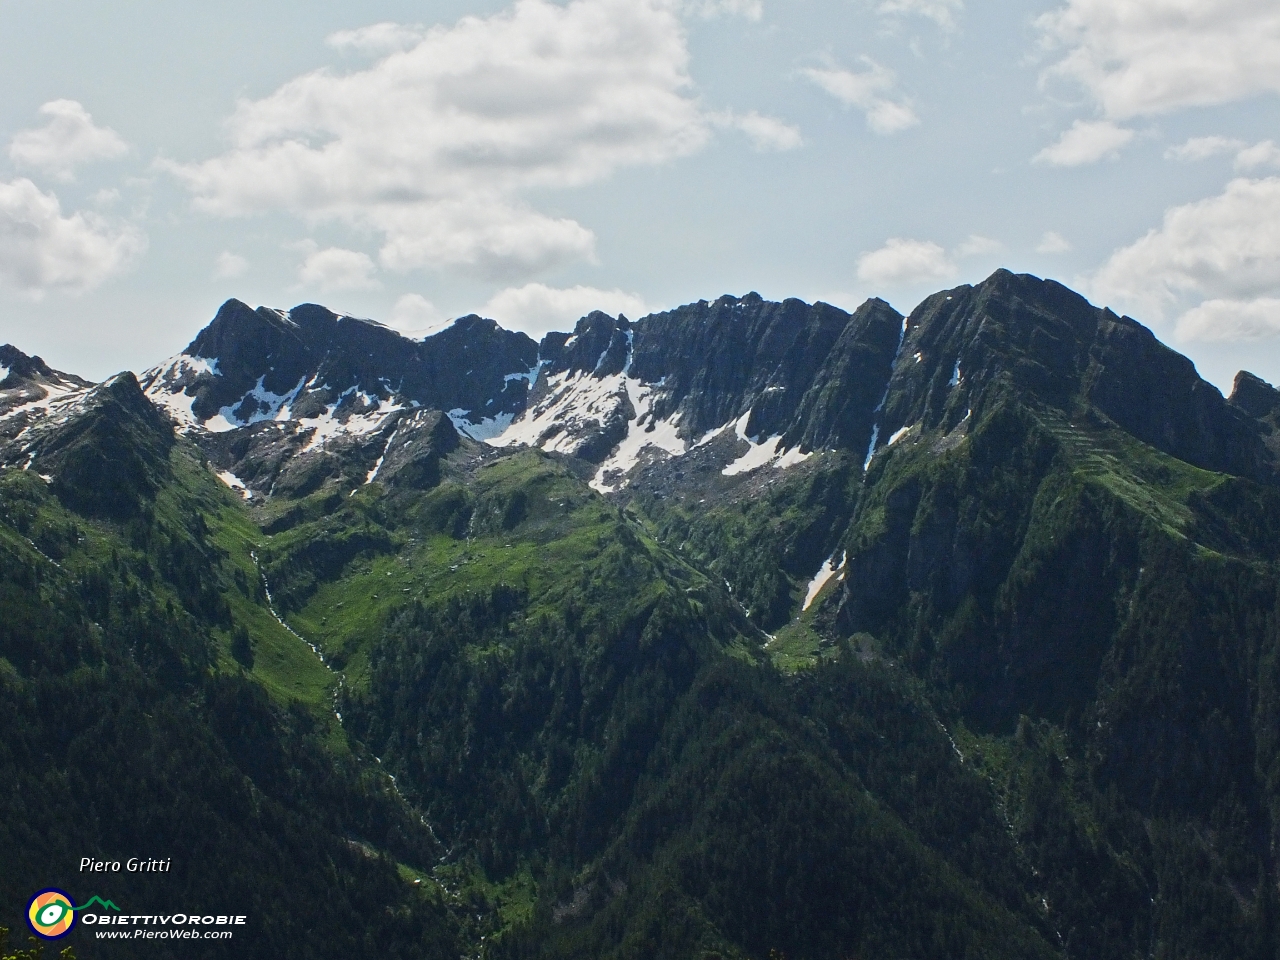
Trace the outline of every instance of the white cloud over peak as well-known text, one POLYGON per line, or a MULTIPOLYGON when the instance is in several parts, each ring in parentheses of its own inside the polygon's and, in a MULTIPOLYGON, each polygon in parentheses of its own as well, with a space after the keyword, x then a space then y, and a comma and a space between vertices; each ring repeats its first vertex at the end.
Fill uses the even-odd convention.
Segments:
POLYGON ((117 158, 128 152, 128 144, 113 130, 95 125, 90 115, 80 103, 73 100, 61 99, 45 103, 39 109, 39 113, 49 118, 44 126, 19 132, 13 138, 7 150, 11 159, 19 168, 41 170, 61 180, 72 180, 76 167, 89 162, 117 158))
POLYGON ((741 16, 750 21, 759 21, 763 14, 763 0, 686 0, 684 7, 686 11, 709 20, 724 15, 741 16))
POLYGON ((325 292, 375 288, 379 285, 374 276, 378 267, 366 253, 333 247, 318 250, 314 243, 306 242, 301 246, 309 251, 299 270, 299 283, 305 286, 315 287, 325 292))
POLYGON ((1111 120, 1122 120, 1190 107, 1225 103, 1264 93, 1280 93, 1280 6, 1273 0, 1071 0, 1037 19, 1047 46, 1066 51, 1045 73, 1043 78, 1060 77, 1080 83, 1111 120))
POLYGON ((1179 318, 1175 328, 1176 336, 1185 341, 1249 341, 1273 338, 1280 334, 1280 298, 1261 297, 1251 300, 1235 300, 1219 299, 1209 300, 1188 311, 1179 318))
POLYGON ((864 112, 868 126, 874 132, 885 135, 902 131, 918 124, 919 120, 907 98, 895 94, 896 74, 867 57, 861 57, 866 69, 861 72, 832 67, 803 69, 800 73, 846 106, 856 108, 864 112))
POLYGON ((1250 145, 1242 140, 1214 135, 1189 139, 1183 143, 1167 148, 1164 158, 1188 162, 1200 161, 1231 152, 1235 154, 1234 167, 1240 171, 1250 171, 1264 166, 1280 167, 1280 146, 1269 140, 1250 145))
POLYGON ((957 268, 940 245, 933 242, 899 238, 890 238, 883 247, 860 256, 857 265, 857 275, 860 280, 873 285, 894 286, 910 286, 949 280, 957 274, 957 268))
POLYGON ((887 15, 917 15, 931 20, 944 30, 952 30, 956 29, 955 15, 963 10, 963 0, 883 0, 877 7, 877 12, 887 15))
POLYGON ((717 126, 736 129, 745 134, 757 151, 788 151, 799 147, 804 143, 798 128, 775 118, 763 115, 755 111, 751 111, 745 114, 726 112, 713 115, 710 119, 717 126))
POLYGON ((1162 224, 1128 246, 1117 250, 1092 278, 1089 291, 1099 299, 1158 321, 1180 316, 1175 332, 1187 339, 1230 339, 1258 336, 1260 330, 1268 329, 1259 318, 1269 316, 1269 302, 1280 295, 1280 177, 1232 180, 1221 194, 1166 210, 1162 224))
POLYGON ((1033 157, 1033 162, 1049 164, 1055 166, 1077 166, 1094 163, 1104 158, 1116 156, 1119 150, 1133 139, 1134 132, 1108 121, 1090 121, 1076 120, 1069 129, 1062 134, 1057 142, 1043 149, 1033 157))
POLYGON ((451 323, 453 319, 444 317, 432 302, 420 294, 412 293, 400 296, 393 306, 387 325, 404 334, 420 338, 433 334, 451 323))
POLYGON ((505 12, 430 28, 415 42, 384 24, 340 35, 330 42, 358 49, 413 42, 364 69, 342 74, 321 70, 298 77, 263 99, 241 101, 228 124, 231 149, 200 164, 166 164, 191 190, 197 208, 216 215, 240 216, 271 209, 288 211, 311 221, 337 221, 383 234, 380 262, 389 269, 458 268, 493 277, 514 277, 594 255, 594 233, 574 220, 536 211, 525 198, 531 190, 572 187, 602 180, 624 166, 660 163, 696 151, 709 139, 711 123, 690 92, 686 38, 673 0, 576 0, 562 5, 543 0, 519 0, 505 12))
POLYGON ((957 256, 964 257, 978 256, 997 252, 1003 249, 1003 244, 996 240, 972 233, 967 239, 954 249, 957 256))
POLYGON ((1167 159, 1188 162, 1202 161, 1219 155, 1238 151, 1246 146, 1244 141, 1215 135, 1191 138, 1182 143, 1168 148, 1163 155, 1167 159))
POLYGON ((618 289, 606 290, 580 285, 569 288, 553 288, 540 283, 532 283, 516 288, 508 288, 493 296, 480 312, 509 329, 520 330, 538 338, 547 332, 571 330, 578 319, 597 309, 613 315, 621 313, 634 319, 652 312, 641 296, 618 289))
POLYGON ((1238 152, 1235 161, 1236 170, 1252 170, 1262 166, 1280 167, 1280 148, 1271 139, 1251 146, 1245 147, 1238 152))
POLYGON ((216 259, 213 273, 214 279, 233 279, 245 274, 249 267, 248 259, 229 251, 222 251, 216 259))
POLYGON ((51 193, 44 193, 28 179, 20 178, 9 182, 0 182, 0 284, 38 298, 51 289, 79 293, 92 289, 125 269, 146 247, 145 237, 132 226, 114 226, 93 212, 77 212, 63 217, 58 197, 51 193))
POLYGON ((1073 248, 1071 243, 1059 233, 1052 231, 1046 231, 1036 248, 1036 252, 1048 255, 1052 255, 1070 252, 1073 248))
POLYGON ((368 55, 382 55, 405 50, 417 45, 424 37, 423 27, 389 22, 381 22, 359 28, 334 32, 326 38, 326 44, 342 52, 350 51, 368 55))

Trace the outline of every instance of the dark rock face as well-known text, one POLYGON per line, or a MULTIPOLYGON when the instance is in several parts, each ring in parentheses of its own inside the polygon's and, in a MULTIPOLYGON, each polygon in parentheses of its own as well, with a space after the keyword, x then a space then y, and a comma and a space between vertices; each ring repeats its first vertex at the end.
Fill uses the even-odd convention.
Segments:
POLYGON ((74 416, 53 424, 34 441, 31 469, 52 474, 54 492, 68 505, 83 512, 124 519, 137 513, 143 501, 151 496, 169 474, 168 453, 176 440, 170 422, 145 396, 133 374, 125 372, 92 389, 79 404, 74 416))
POLYGON ((225 410, 231 422, 249 423, 288 402, 293 419, 315 415, 327 408, 338 414, 372 408, 387 402, 446 410, 464 409, 477 419, 522 411, 527 387, 525 381, 507 376, 527 371, 537 363, 537 345, 527 335, 501 330, 494 321, 471 316, 461 318, 443 331, 422 341, 413 341, 375 322, 339 315, 317 305, 305 304, 285 313, 263 307, 254 310, 237 300, 228 300, 184 353, 217 365, 213 370, 195 367, 153 371, 147 383, 149 393, 159 389, 192 397, 191 412, 201 423, 225 410))
POLYGON ((52 393, 59 393, 91 387, 91 382, 75 375, 52 369, 38 356, 29 356, 12 345, 0 345, 0 368, 8 372, 0 378, 0 415, 18 405, 45 398, 52 393))
POLYGON ((1270 417, 1280 410, 1280 391, 1262 379, 1246 371, 1240 371, 1235 378, 1229 402, 1254 418, 1263 419, 1270 417))
POLYGON ((808 393, 832 359, 834 349, 854 320, 844 311, 823 303, 810 305, 794 298, 780 303, 767 302, 754 293, 741 298, 722 297, 712 303, 703 301, 645 318, 637 324, 631 373, 647 383, 663 380, 664 394, 655 412, 661 417, 683 409, 682 423, 691 435, 698 435, 752 411, 745 430, 749 436, 772 436, 788 432, 808 393))
POLYGON ((678 424, 678 435, 690 442, 747 414, 742 435, 755 438, 782 437, 780 449, 865 446, 872 429, 872 415, 883 394, 902 329, 902 316, 881 300, 869 301, 852 316, 830 305, 792 300, 772 304, 753 293, 741 298, 725 296, 713 302, 702 301, 635 321, 594 313, 580 321, 571 336, 550 333, 541 343, 542 378, 529 406, 545 410, 569 389, 581 395, 601 388, 607 379, 624 373, 633 383, 587 404, 595 413, 549 424, 539 439, 593 462, 602 462, 630 430, 652 430, 660 420, 678 424), (648 391, 647 405, 637 418, 638 391, 648 391))
POLYGON ((1199 378, 1191 361, 1158 342, 1150 331, 1132 319, 1092 306, 1083 297, 1052 281, 997 270, 986 282, 933 295, 912 312, 887 397, 881 435, 918 422, 926 429, 955 427, 970 410, 976 414, 998 397, 1015 397, 1073 415, 1092 408, 1138 439, 1193 465, 1273 483, 1276 467, 1263 439, 1263 429, 1243 407, 1230 405, 1212 385, 1199 378))

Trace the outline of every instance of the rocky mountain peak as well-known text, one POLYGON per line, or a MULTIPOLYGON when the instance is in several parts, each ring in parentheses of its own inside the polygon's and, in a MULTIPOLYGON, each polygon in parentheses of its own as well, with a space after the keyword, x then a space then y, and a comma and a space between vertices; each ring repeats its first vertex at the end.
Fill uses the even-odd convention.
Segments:
POLYGON ((981 284, 954 288, 931 296, 912 311, 886 399, 881 435, 911 428, 951 430, 999 397, 1012 397, 1068 415, 1090 409, 1141 440, 1193 465, 1269 481, 1276 475, 1259 426, 1244 410, 1230 406, 1213 386, 1199 377, 1191 361, 1159 342, 1149 330, 1136 321, 1096 306, 1057 282, 999 270, 981 284))
POLYGON ((1270 417, 1280 409, 1280 390, 1253 374, 1246 371, 1240 371, 1235 378, 1229 402, 1243 410, 1251 416, 1260 419, 1270 417))

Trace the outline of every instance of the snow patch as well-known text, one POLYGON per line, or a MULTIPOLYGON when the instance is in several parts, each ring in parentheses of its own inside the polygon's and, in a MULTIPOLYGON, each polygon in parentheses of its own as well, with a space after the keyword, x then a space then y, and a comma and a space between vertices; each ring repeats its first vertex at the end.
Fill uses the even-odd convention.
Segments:
POLYGON ((383 449, 382 453, 377 460, 375 464, 366 477, 365 484, 373 483, 381 469, 387 454, 391 447, 400 429, 400 425, 398 423, 383 449))
POLYGON ((867 471, 875 455, 879 433, 879 423, 873 425, 873 429, 863 466, 864 473, 867 471))
POLYGON ((627 434, 598 470, 590 485, 599 492, 608 493, 625 485, 628 474, 639 462, 644 451, 660 452, 672 457, 682 456, 689 448, 688 442, 678 434, 678 427, 681 416, 679 410, 669 418, 655 419, 653 409, 656 386, 623 376, 624 388, 636 412, 635 418, 627 423, 627 434), (606 482, 605 477, 618 473, 621 479, 612 484, 606 482))
POLYGON ((892 434, 886 446, 886 447, 890 447, 912 430, 913 425, 909 425, 901 428, 892 434))
POLYGON ((845 555, 841 553, 838 564, 834 553, 829 559, 818 571, 808 584, 805 600, 801 611, 807 611, 813 602, 832 577, 842 570, 845 564, 845 555))
POLYGON ((525 372, 518 372, 504 375, 504 381, 509 382, 522 379, 527 381, 530 389, 535 385, 541 370, 547 361, 540 359, 525 372))
POLYGON ((10 372, 10 368, 4 365, 0 365, 0 383, 8 377, 10 372))
POLYGON ((216 474, 221 481, 234 491, 238 493, 246 500, 251 500, 253 496, 253 492, 233 473, 229 471, 221 471, 216 474))
POLYGON ((205 421, 204 428, 213 432, 225 432, 231 429, 269 420, 289 420, 289 408, 306 384, 306 376, 300 378, 296 386, 290 391, 284 394, 275 394, 264 387, 265 374, 259 377, 254 387, 238 400, 220 409, 217 414, 205 421), (250 399, 255 400, 255 411, 245 419, 241 419, 234 411, 250 399))
POLYGON ((758 437, 747 436, 746 431, 751 412, 749 410, 734 422, 705 435, 699 443, 703 442, 732 426, 738 439, 746 442, 750 445, 748 451, 722 469, 721 473, 725 476, 734 476, 751 471, 772 463, 775 468, 784 469, 802 462, 813 454, 800 452, 798 446, 784 451, 778 450, 782 439, 781 434, 770 437, 761 442, 758 437))
POLYGON ((446 412, 455 429, 461 434, 477 441, 490 442, 501 435, 510 427, 515 415, 510 412, 472 422, 466 418, 471 411, 459 408, 446 412))
POLYGON ((540 447, 550 451, 569 453, 576 447, 583 432, 600 426, 623 403, 625 396, 624 377, 620 374, 596 378, 585 372, 572 373, 567 371, 553 376, 548 380, 548 395, 539 403, 526 411, 501 432, 485 440, 493 446, 506 447, 521 444, 540 447))
POLYGON ((799 446, 795 446, 784 452, 774 464, 775 469, 785 469, 797 465, 812 456, 812 451, 808 452, 801 452, 799 446))
POLYGON ((954 387, 958 385, 962 377, 960 363, 959 359, 957 359, 950 380, 949 378, 948 387, 954 387))
MULTIPOLYGON (((873 413, 878 415, 883 409, 887 401, 892 381, 893 370, 901 353, 908 328, 909 317, 904 317, 894 357, 890 367, 890 376, 886 384, 885 390, 873 413)), ((863 467, 864 475, 870 465, 876 452, 880 432, 878 418, 874 425, 863 467)))
POLYGON ((763 443, 752 443, 747 452, 723 468, 721 472, 723 476, 734 476, 754 470, 765 465, 778 456, 777 447, 782 438, 778 435, 770 438, 763 443))
POLYGON ((318 447, 322 450, 329 440, 347 436, 363 436, 377 432, 385 425, 388 418, 405 408, 399 405, 381 406, 375 410, 369 410, 362 413, 351 413, 344 418, 335 413, 345 398, 355 393, 357 388, 351 387, 314 417, 301 418, 297 422, 300 429, 315 431, 301 452, 306 453, 318 447))

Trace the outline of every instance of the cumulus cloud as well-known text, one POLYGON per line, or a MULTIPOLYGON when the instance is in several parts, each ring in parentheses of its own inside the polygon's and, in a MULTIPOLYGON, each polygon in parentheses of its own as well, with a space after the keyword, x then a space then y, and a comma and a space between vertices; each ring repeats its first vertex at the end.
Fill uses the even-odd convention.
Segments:
POLYGON ((1176 160, 1184 162, 1193 162, 1205 160, 1221 154, 1235 152, 1247 146, 1244 141, 1215 135, 1190 138, 1181 144, 1169 147, 1164 154, 1165 159, 1176 160))
POLYGON ((115 131, 94 124, 90 115, 78 101, 64 99, 47 102, 39 108, 39 113, 49 118, 44 126, 19 132, 13 137, 8 150, 11 160, 20 168, 41 170, 61 180, 72 180, 76 166, 95 161, 117 158, 128 152, 128 145, 115 131))
POLYGON ((1280 167, 1280 149, 1273 141, 1267 140, 1251 146, 1245 147, 1238 152, 1235 161, 1235 167, 1239 170, 1252 170, 1261 166, 1280 167))
POLYGON ((1159 322, 1179 313, 1183 316, 1176 329, 1183 336, 1206 336, 1209 329, 1261 331, 1258 320, 1266 312, 1266 302, 1280 294, 1280 176, 1261 179, 1237 179, 1228 184, 1222 194, 1166 210, 1162 224, 1132 244, 1116 251, 1091 280, 1090 290, 1096 297, 1159 322), (1231 310, 1238 318, 1232 327, 1223 320, 1231 310))
POLYGON ((1065 253, 1073 250, 1072 245, 1068 240, 1058 233, 1053 231, 1046 231, 1035 249, 1038 253, 1050 255, 1065 253))
POLYGON ((452 318, 445 318, 433 303, 422 295, 410 292, 399 297, 393 306, 387 325, 404 334, 420 338, 428 336, 451 324, 452 318))
POLYGON ((724 15, 741 16, 751 21, 759 21, 763 14, 763 5, 761 0, 688 0, 684 5, 686 11, 709 20, 724 15))
POLYGON ((726 112, 713 115, 710 119, 717 126, 736 129, 745 134, 757 151, 785 151, 797 148, 803 144, 799 129, 778 119, 751 111, 742 115, 726 112))
POLYGON ((213 273, 214 279, 232 279, 242 276, 247 272, 249 264, 246 258, 229 251, 222 251, 216 259, 213 273))
POLYGON ((911 286, 949 280, 957 274, 957 268, 942 247, 933 242, 898 238, 891 238, 883 246, 860 257, 857 266, 857 277, 868 284, 887 286, 911 286))
POLYGON ((894 94, 896 74, 867 57, 862 57, 866 69, 860 72, 837 68, 810 68, 800 71, 804 76, 846 106, 863 111, 869 128, 879 134, 892 134, 917 125, 919 121, 908 99, 894 94))
POLYGON ((972 233, 968 238, 955 249, 956 256, 965 257, 976 256, 998 252, 1004 247, 999 241, 972 233))
POLYGON ((1033 157, 1033 162, 1061 166, 1077 166, 1093 163, 1106 157, 1114 157, 1134 136, 1133 131, 1119 126, 1109 121, 1088 121, 1076 120, 1070 129, 1064 132, 1056 143, 1042 150, 1033 157))
POLYGON ((230 150, 201 163, 166 165, 191 189, 196 207, 215 215, 241 216, 275 208, 315 221, 336 221, 382 234, 381 265, 389 269, 458 268, 493 277, 513 277, 594 255, 594 235, 586 226, 535 210, 524 198, 529 191, 596 183, 623 166, 659 163, 698 150, 709 139, 710 121, 691 94, 685 33, 672 0, 575 0, 563 5, 543 0, 519 0, 507 11, 429 29, 415 42, 383 25, 330 42, 357 48, 413 41, 412 47, 390 53, 366 69, 341 74, 320 70, 294 79, 263 99, 242 101, 229 121, 230 150))
POLYGON ((1272 338, 1280 334, 1280 298, 1261 297, 1251 300, 1232 300, 1220 299, 1208 300, 1183 314, 1176 323, 1175 332, 1181 340, 1196 341, 1245 341, 1272 338))
POLYGON ((1045 73, 1043 78, 1062 77, 1081 84, 1111 120, 1163 113, 1181 108, 1226 103, 1262 93, 1280 93, 1280 6, 1272 0, 1068 0, 1063 6, 1037 18, 1046 44, 1064 53, 1045 73))
POLYGON ((622 313, 634 319, 652 312, 641 296, 618 289, 606 290, 580 285, 568 288, 553 288, 540 283, 532 283, 516 288, 508 288, 494 295, 480 312, 508 328, 523 331, 537 338, 548 332, 571 330, 578 319, 595 310, 615 315, 622 313))
POLYGON ((366 253, 334 247, 320 249, 312 242, 305 242, 301 245, 308 253, 299 270, 299 284, 309 287, 316 287, 325 292, 376 288, 379 284, 374 277, 377 267, 366 253))
POLYGON ((408 49, 418 44, 424 37, 423 27, 406 25, 390 22, 381 22, 376 24, 354 29, 335 32, 325 39, 328 45, 342 52, 355 52, 368 55, 382 55, 408 49))
POLYGON ((964 9, 962 0, 884 0, 876 7, 879 13, 887 15, 917 15, 931 20, 944 30, 950 31, 956 28, 955 15, 964 9))
POLYGON ((28 179, 21 178, 8 182, 0 182, 0 284, 38 298, 51 289, 80 293, 96 287, 109 278, 123 271, 145 247, 145 238, 133 227, 112 225, 93 212, 77 212, 63 217, 58 197, 51 193, 44 193, 28 179))

